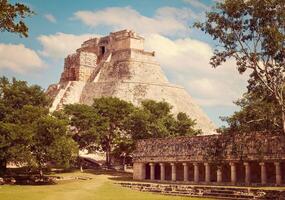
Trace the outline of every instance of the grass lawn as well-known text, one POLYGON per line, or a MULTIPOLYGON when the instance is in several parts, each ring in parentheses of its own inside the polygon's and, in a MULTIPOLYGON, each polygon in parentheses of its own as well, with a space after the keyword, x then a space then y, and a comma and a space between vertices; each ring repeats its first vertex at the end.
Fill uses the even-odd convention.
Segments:
POLYGON ((77 172, 71 173, 60 174, 60 176, 81 176, 79 177, 86 176, 92 178, 91 180, 77 180, 61 181, 58 185, 38 186, 32 186, 8 185, 0 186, 0 200, 202 200, 202 198, 176 197, 172 196, 168 196, 143 192, 136 191, 126 188, 124 188, 116 184, 115 183, 117 177, 112 174, 102 174, 82 173, 77 172))

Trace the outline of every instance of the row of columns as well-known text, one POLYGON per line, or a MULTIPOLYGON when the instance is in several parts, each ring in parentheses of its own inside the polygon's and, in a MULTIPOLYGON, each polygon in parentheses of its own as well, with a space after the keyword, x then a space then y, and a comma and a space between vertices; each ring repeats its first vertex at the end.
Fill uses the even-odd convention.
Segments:
MULTIPOLYGON (((235 162, 230 162, 230 174, 231 182, 232 184, 236 184, 237 180, 237 166, 235 162)), ((245 168, 245 183, 250 185, 251 181, 251 167, 249 162, 244 162, 243 164, 245 168)), ((280 164, 279 162, 275 162, 274 165, 275 165, 276 183, 279 186, 282 182, 281 169, 280 164)), ((261 183, 266 185, 267 181, 266 166, 264 162, 260 162, 262 163, 259 163, 261 171, 261 183)), ((205 169, 205 182, 210 184, 211 180, 211 168, 209 163, 204 163, 205 169)), ((177 180, 177 175, 176 163, 170 163, 171 167, 171 178, 172 182, 177 180)), ((188 181, 189 173, 189 168, 188 163, 183 163, 183 179, 184 181, 188 181)), ((197 183, 199 182, 199 164, 197 163, 193 163, 194 169, 194 182, 197 183)), ((161 181, 165 181, 165 163, 159 163, 160 167, 160 179, 161 181)), ((149 163, 150 167, 150 179, 153 180, 155 179, 155 163, 149 163)), ((222 169, 218 167, 216 172, 217 178, 217 182, 220 183, 223 181, 222 176, 222 169)))

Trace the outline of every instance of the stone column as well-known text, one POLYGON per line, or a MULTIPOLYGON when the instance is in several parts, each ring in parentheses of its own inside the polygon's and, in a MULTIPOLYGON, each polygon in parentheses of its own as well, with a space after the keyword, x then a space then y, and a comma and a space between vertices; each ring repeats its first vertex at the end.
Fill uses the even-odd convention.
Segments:
POLYGON ((236 184, 237 180, 236 164, 237 163, 231 162, 230 162, 231 174, 231 182, 232 184, 236 184))
POLYGON ((250 164, 248 162, 244 162, 245 170, 245 182, 246 184, 250 184, 251 182, 251 175, 250 164))
POLYGON ((146 177, 146 165, 145 163, 135 162, 134 161, 133 168, 133 179, 136 180, 144 180, 146 177))
POLYGON ((198 163, 193 163, 194 167, 194 182, 197 183, 199 182, 199 167, 198 163))
POLYGON ((259 163, 259 164, 261 168, 261 184, 263 184, 263 185, 267 183, 266 168, 265 164, 266 163, 263 162, 259 163))
POLYGON ((219 167, 217 169, 217 183, 221 183, 222 181, 222 169, 223 168, 219 167))
POLYGON ((155 163, 149 163, 150 167, 150 180, 155 180, 155 163))
POLYGON ((183 170, 184 174, 183 172, 184 176, 184 181, 188 181, 188 175, 189 177, 188 171, 189 169, 187 163, 183 163, 183 170))
POLYGON ((176 164, 175 163, 171 163, 171 179, 172 181, 176 181, 176 164))
POLYGON ((280 163, 279 162, 275 162, 274 165, 275 165, 276 177, 276 183, 277 185, 281 185, 282 183, 282 177, 280 163))
POLYGON ((141 166, 141 179, 142 177, 141 181, 142 180, 146 179, 146 163, 142 163, 141 166))
POLYGON ((205 169, 205 181, 206 183, 210 183, 210 176, 211 178, 210 171, 210 167, 209 163, 204 163, 205 169))
POLYGON ((165 164, 164 163, 160 163, 160 180, 163 181, 165 180, 165 164))

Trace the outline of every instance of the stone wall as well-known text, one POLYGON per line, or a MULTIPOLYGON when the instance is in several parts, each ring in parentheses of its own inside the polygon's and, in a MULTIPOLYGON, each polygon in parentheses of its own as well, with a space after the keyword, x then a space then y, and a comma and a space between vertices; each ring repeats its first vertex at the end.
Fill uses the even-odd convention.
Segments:
POLYGON ((228 160, 272 160, 272 161, 277 160, 285 159, 285 138, 282 134, 260 133, 248 133, 244 134, 218 135, 204 136, 182 137, 159 139, 155 139, 141 140, 137 142, 136 150, 133 156, 135 162, 145 162, 168 161, 195 161, 199 162, 203 161, 228 160))

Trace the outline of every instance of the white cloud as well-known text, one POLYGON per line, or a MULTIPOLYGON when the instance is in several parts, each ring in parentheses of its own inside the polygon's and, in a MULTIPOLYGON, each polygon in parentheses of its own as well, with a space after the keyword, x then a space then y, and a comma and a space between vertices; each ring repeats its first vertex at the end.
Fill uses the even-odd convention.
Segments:
POLYGON ((43 47, 43 49, 39 52, 44 56, 49 57, 57 59, 62 59, 69 54, 74 53, 76 49, 80 47, 83 42, 93 37, 98 37, 98 35, 88 34, 79 35, 69 34, 59 32, 55 34, 51 35, 42 35, 37 38, 40 42, 43 47))
POLYGON ((157 58, 162 67, 167 73, 171 80, 179 84, 184 86, 200 105, 207 106, 228 106, 233 105, 232 102, 241 96, 245 89, 247 75, 239 75, 235 67, 235 62, 230 61, 214 70, 210 65, 209 60, 213 53, 212 48, 207 43, 189 38, 171 40, 168 38, 157 34, 153 34, 146 37, 146 48, 150 50, 155 50, 157 58))
POLYGON ((188 3, 192 6, 198 8, 206 10, 209 10, 210 8, 210 7, 204 4, 199 0, 182 0, 187 3, 188 3))
POLYGON ((152 33, 156 33, 164 35, 169 35, 184 34, 189 31, 187 24, 189 21, 199 17, 198 15, 188 8, 184 8, 164 7, 157 9, 153 17, 149 17, 142 15, 137 11, 129 7, 109 7, 102 10, 94 11, 77 11, 72 19, 79 20, 85 24, 91 27, 97 27, 101 25, 109 27, 113 30, 126 29, 132 29, 141 34, 152 33))
POLYGON ((44 17, 46 19, 50 22, 52 23, 56 23, 57 21, 55 17, 51 14, 45 14, 44 17))
POLYGON ((18 45, 12 44, 6 44, 0 43, 0 69, 3 68, 9 69, 15 72, 22 73, 30 72, 31 71, 38 70, 44 67, 44 63, 39 56, 35 51, 26 47, 22 44, 16 44, 18 45))

